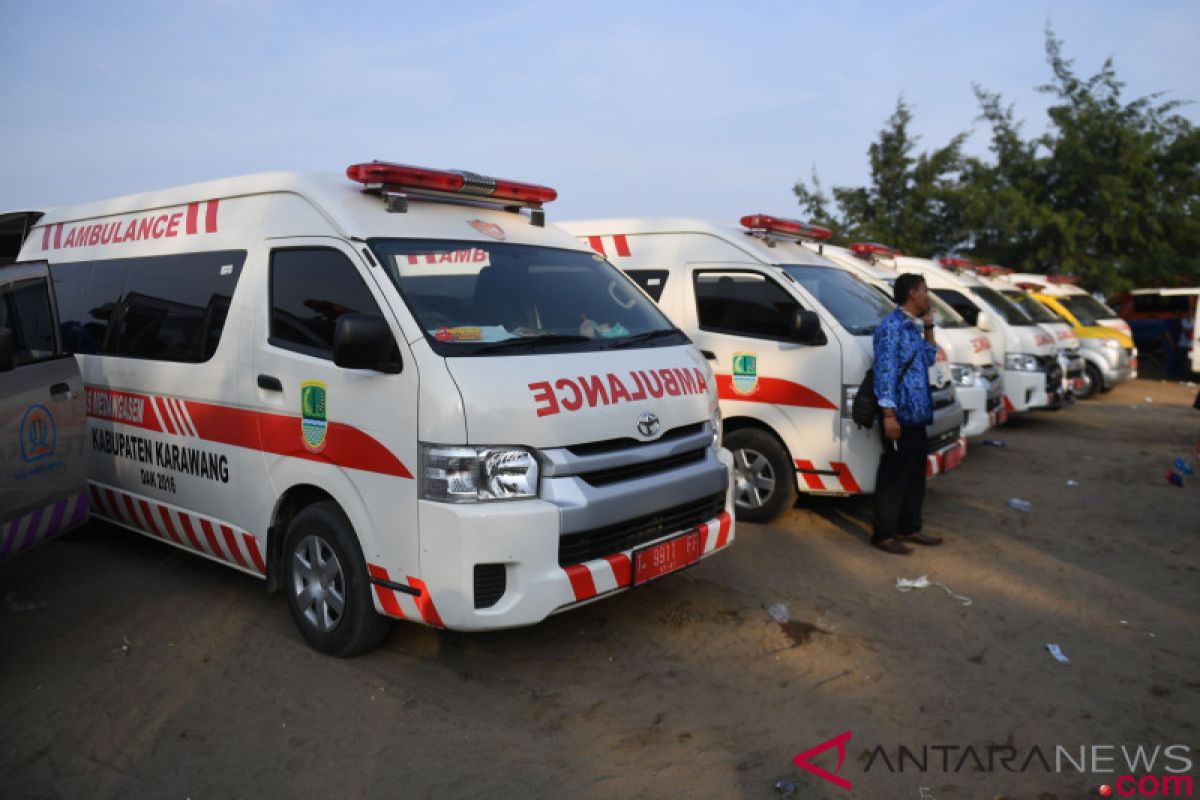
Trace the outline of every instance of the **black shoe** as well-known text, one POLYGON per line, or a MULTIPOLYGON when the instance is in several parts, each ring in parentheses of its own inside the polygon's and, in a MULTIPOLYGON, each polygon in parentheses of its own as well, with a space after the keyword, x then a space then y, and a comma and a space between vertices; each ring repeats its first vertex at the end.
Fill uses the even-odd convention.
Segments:
POLYGON ((921 531, 914 534, 900 535, 898 538, 903 542, 928 546, 934 546, 941 545, 943 541, 942 537, 925 534, 921 531))
POLYGON ((900 555, 911 555, 912 549, 903 544, 896 538, 891 538, 880 542, 872 542, 872 546, 891 554, 900 555))

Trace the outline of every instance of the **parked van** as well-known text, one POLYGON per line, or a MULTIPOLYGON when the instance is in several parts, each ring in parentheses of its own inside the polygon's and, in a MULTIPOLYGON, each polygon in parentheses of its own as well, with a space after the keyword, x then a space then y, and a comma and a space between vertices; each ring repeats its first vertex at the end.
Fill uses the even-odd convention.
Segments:
POLYGON ((1081 353, 1086 363, 1082 383, 1076 392, 1077 396, 1086 399, 1137 376, 1137 351, 1131 338, 1114 327, 1100 325, 1098 320, 1090 316, 1091 304, 1079 301, 1092 300, 1090 295, 1061 292, 1058 285, 1074 276, 1048 276, 1022 273, 1010 276, 1010 280, 1028 293, 1034 299, 1073 325, 1074 332, 1081 344, 1081 353))
POLYGON ((82 380, 76 360, 63 349, 46 261, 13 262, 18 240, 14 230, 24 231, 36 220, 37 214, 0 214, 0 248, 9 245, 0 256, 0 302, 0 544, 1 562, 84 523, 90 510, 86 482, 85 417, 82 380))
MULTIPOLYGON (((1003 376, 993 358, 990 341, 982 332, 970 325, 947 303, 931 291, 930 296, 933 318, 936 325, 935 338, 940 348, 939 359, 947 359, 957 398, 964 409, 963 436, 976 437, 1007 421, 1007 412, 1003 403, 1003 376)), ((806 245, 834 263, 847 269, 868 282, 877 285, 890 298, 895 280, 899 273, 891 266, 900 252, 877 243, 855 243, 846 248, 822 244, 806 245)))
POLYGON ((924 275, 931 290, 955 309, 964 319, 987 335, 997 360, 1003 360, 1004 404, 1008 413, 1021 413, 1031 409, 1062 407, 1062 372, 1053 338, 999 292, 983 283, 975 274, 964 269, 971 264, 964 259, 948 257, 935 262, 900 255, 895 259, 896 269, 902 272, 915 272, 924 275), (955 267, 964 271, 956 272, 947 267, 955 267))
POLYGON ((995 288, 1054 338, 1059 363, 1063 371, 1063 390, 1066 397, 1073 399, 1076 393, 1084 388, 1086 380, 1081 345, 1070 322, 1055 313, 1029 296, 1011 280, 1012 271, 1005 268, 992 267, 990 276, 984 278, 985 283, 995 288))
POLYGON ((1190 363, 1186 365, 1193 372, 1200 371, 1200 349, 1196 345, 1200 336, 1197 332, 1197 323, 1200 319, 1200 288, 1190 287, 1186 288, 1144 288, 1125 293, 1118 298, 1120 314, 1132 329, 1130 334, 1139 348, 1149 351, 1163 349, 1165 335, 1177 336, 1176 347, 1183 348, 1185 340, 1190 342, 1190 363), (1172 320, 1180 323, 1178 327, 1171 325, 1172 320))
MULTIPOLYGON (((758 213, 742 218, 740 227, 689 219, 631 218, 566 222, 561 226, 605 255, 609 255, 690 335, 715 370, 729 450, 734 451, 737 514, 749 521, 765 521, 793 505, 797 491, 841 495, 873 492, 878 461, 883 448, 878 428, 861 429, 851 420, 851 403, 873 358, 872 333, 895 305, 876 290, 800 244, 806 238, 828 238, 829 230, 758 213)), ((929 429, 928 473, 954 469, 966 454, 961 408, 948 379, 934 388, 934 420, 929 429)))
POLYGON ((470 174, 375 162, 349 166, 346 177, 281 173, 248 175, 48 212, 26 240, 23 257, 48 259, 58 292, 63 328, 79 356, 86 384, 91 488, 96 513, 112 522, 233 567, 285 591, 295 623, 311 646, 339 656, 365 651, 381 639, 391 618, 468 631, 523 625, 690 565, 732 542, 730 455, 720 449, 720 417, 712 372, 688 339, 620 271, 561 231, 545 226, 543 204, 557 197, 553 189, 470 174))

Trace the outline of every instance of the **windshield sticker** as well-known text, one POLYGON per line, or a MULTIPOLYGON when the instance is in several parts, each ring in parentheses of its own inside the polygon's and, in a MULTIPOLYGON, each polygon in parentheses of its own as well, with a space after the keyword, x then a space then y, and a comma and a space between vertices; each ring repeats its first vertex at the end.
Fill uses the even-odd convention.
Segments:
POLYGON ((467 248, 463 249, 434 251, 420 253, 398 254, 394 257, 398 270, 402 276, 460 275, 477 275, 482 269, 491 266, 490 256, 487 250, 479 248, 467 248))
POLYGON ((742 394, 749 394, 753 393, 758 383, 757 364, 756 354, 750 353, 734 353, 732 363, 732 381, 735 392, 742 394))
POLYGON ((325 449, 328 431, 327 412, 327 385, 320 381, 307 381, 302 383, 300 395, 301 403, 301 419, 302 437, 305 448, 310 452, 318 453, 325 449))
POLYGON ((429 329, 428 333, 436 340, 442 342, 496 342, 514 338, 519 334, 510 333, 504 326, 455 326, 429 329))
POLYGON ((536 415, 540 417, 557 414, 563 411, 572 412, 586 407, 591 408, 640 401, 649 398, 675 397, 708 393, 708 386, 704 373, 695 367, 640 370, 630 371, 624 377, 611 373, 603 375, 595 374, 573 378, 566 377, 527 384, 533 395, 536 415))
POLYGON ((471 226, 481 233, 499 241, 503 241, 507 238, 504 231, 498 224, 486 222, 478 219, 468 221, 471 226))
POLYGON ((585 316, 579 327, 579 334, 591 338, 617 338, 629 336, 630 332, 620 322, 610 323, 601 323, 593 321, 585 316))

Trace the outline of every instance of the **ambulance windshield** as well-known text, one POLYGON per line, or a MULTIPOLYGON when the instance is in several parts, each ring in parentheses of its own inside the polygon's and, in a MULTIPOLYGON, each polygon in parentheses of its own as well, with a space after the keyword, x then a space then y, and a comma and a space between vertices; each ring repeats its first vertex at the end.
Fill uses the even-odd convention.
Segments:
POLYGON ((600 256, 585 252, 516 244, 468 241, 394 239, 374 239, 369 243, 437 353, 444 356, 505 355, 547 351, 564 352, 678 345, 690 342, 631 281, 600 256))
POLYGON ((1002 293, 1027 314, 1038 323, 1062 323, 1066 321, 1033 298, 1019 290, 1006 290, 1002 293))
POLYGON ((1106 320, 1119 319, 1119 315, 1110 308, 1089 295, 1083 294, 1073 294, 1059 297, 1059 301, 1085 325, 1095 324, 1095 320, 1106 320), (1085 321, 1085 317, 1093 321, 1085 321))
POLYGON ((993 288, 976 286, 972 288, 974 294, 985 303, 1008 324, 1016 326, 1029 326, 1036 325, 1033 319, 1018 306, 993 288))
POLYGON ((871 334, 882 319, 892 311, 895 306, 881 292, 838 268, 818 265, 782 265, 783 269, 800 284, 823 306, 828 310, 849 333, 858 336, 871 334))

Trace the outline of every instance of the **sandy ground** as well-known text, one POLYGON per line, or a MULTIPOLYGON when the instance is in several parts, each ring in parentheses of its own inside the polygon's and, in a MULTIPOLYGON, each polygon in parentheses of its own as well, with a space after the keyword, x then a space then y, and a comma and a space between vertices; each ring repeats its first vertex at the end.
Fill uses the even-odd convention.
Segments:
MULTIPOLYGON (((897 745, 1012 746, 1019 748, 1113 744, 1200 744, 1200 475, 1181 490, 1166 484, 1163 469, 1200 439, 1200 413, 1190 408, 1195 389, 1139 380, 1063 412, 1026 415, 997 432, 1005 449, 974 445, 964 467, 929 483, 926 529, 947 536, 948 544, 901 559, 866 547, 870 498, 805 500, 771 526, 741 525, 734 548, 684 573, 526 629, 473 636, 400 625, 377 652, 352 660, 335 660, 310 651, 296 635, 281 596, 266 595, 255 580, 151 541, 101 525, 0 566, 0 797, 754 797, 778 797, 776 782, 791 780, 800 798, 1080 798, 1112 775, 981 772, 966 766, 892 773, 869 753, 880 744, 894 761, 897 745), (794 767, 792 756, 846 731, 853 731, 842 775, 855 785, 849 793, 794 767), (965 607, 937 586, 901 595, 893 581, 925 574, 974 601, 965 607), (780 627, 764 608, 787 603, 792 623, 780 627), (1043 645, 1058 642, 1071 664, 1056 663, 1043 645), (1006 508, 1010 496, 1034 503, 1028 515, 1006 508)), ((828 750, 816 763, 833 770, 837 754, 828 750)))

